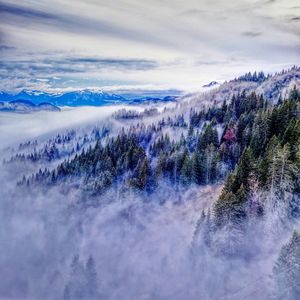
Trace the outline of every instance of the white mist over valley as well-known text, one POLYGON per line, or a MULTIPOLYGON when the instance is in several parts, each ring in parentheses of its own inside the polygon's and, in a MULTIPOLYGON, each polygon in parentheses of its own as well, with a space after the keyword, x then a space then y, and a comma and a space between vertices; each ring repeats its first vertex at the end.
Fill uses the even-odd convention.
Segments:
POLYGON ((1 112, 1 187, 1 225, 0 294, 3 299, 243 299, 277 299, 282 294, 285 299, 297 299, 298 265, 299 194, 298 129, 299 120, 293 109, 299 109, 299 69, 295 68, 265 78, 260 82, 241 77, 206 92, 190 94, 169 103, 91 107, 61 107, 61 111, 1 112), (262 148, 255 134, 264 134, 266 127, 259 127, 260 117, 266 114, 274 118, 274 113, 289 114, 288 105, 291 110, 290 118, 282 117, 289 125, 277 128, 270 120, 268 129, 277 132, 273 137, 266 137, 265 142, 271 144, 262 148), (294 136, 288 147, 278 143, 277 139, 288 140, 288 133, 280 134, 288 128, 294 136), (286 266, 286 258, 295 260, 295 264, 286 266), (271 177, 264 179, 264 169, 271 177), (235 194, 230 191, 238 184, 235 194), (259 168, 265 160, 267 167, 259 168))

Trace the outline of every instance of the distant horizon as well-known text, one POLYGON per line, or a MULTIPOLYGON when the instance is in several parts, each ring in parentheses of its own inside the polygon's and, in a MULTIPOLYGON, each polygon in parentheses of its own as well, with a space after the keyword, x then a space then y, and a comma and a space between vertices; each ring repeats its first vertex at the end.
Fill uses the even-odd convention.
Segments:
POLYGON ((161 92, 165 93, 169 92, 174 94, 175 93, 185 94, 197 92, 202 92, 208 89, 204 86, 214 82, 220 85, 235 79, 248 73, 252 74, 262 72, 268 76, 274 76, 274 75, 282 72, 286 72, 294 68, 300 68, 296 63, 285 68, 279 69, 272 72, 266 72, 265 70, 261 70, 247 71, 243 73, 236 74, 223 80, 215 80, 215 79, 199 82, 198 86, 193 88, 187 89, 180 89, 175 87, 169 86, 157 86, 152 84, 144 85, 122 85, 100 86, 69 87, 59 88, 53 88, 37 89, 24 87, 11 90, 0 89, 0 92, 5 93, 11 95, 15 95, 22 92, 40 92, 50 94, 60 94, 72 92, 88 91, 97 92, 103 92, 111 94, 116 94, 135 93, 133 92, 144 94, 142 93, 155 92, 159 93, 161 92))

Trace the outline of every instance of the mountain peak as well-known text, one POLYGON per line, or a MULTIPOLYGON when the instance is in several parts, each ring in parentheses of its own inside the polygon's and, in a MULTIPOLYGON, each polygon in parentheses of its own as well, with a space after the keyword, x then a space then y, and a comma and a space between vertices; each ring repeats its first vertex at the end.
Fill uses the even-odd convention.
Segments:
POLYGON ((216 81, 211 81, 210 83, 203 85, 204 88, 208 87, 212 87, 220 84, 216 81))

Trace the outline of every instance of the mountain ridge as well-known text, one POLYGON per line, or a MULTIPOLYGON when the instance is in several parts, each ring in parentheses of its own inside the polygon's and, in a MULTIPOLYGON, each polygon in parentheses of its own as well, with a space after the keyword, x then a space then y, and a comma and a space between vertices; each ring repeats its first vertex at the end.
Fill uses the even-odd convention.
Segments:
POLYGON ((38 104, 34 104, 34 103, 28 100, 18 99, 19 100, 14 100, 7 102, 0 102, 0 112, 10 112, 27 113, 39 111, 51 111, 56 112, 60 111, 60 108, 50 103, 46 102, 42 102, 38 104))
POLYGON ((50 103, 56 106, 69 106, 73 107, 80 106, 101 106, 117 104, 137 104, 146 103, 144 104, 162 102, 175 101, 178 96, 176 95, 166 95, 162 92, 161 95, 147 95, 147 92, 145 95, 135 94, 127 94, 124 96, 114 93, 109 93, 102 90, 82 89, 84 90, 73 91, 54 93, 35 90, 27 90, 25 89, 16 94, 9 93, 2 91, 0 93, 0 101, 4 102, 17 100, 21 99, 30 101, 37 105, 41 103, 46 102, 50 103))

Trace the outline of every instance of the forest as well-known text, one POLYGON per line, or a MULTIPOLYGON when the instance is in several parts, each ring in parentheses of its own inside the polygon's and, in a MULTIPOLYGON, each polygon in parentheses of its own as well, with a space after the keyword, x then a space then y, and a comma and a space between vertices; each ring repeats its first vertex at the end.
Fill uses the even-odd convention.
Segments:
POLYGON ((225 97, 217 98, 214 93, 200 96, 214 99, 208 104, 196 106, 187 101, 160 110, 152 107, 139 110, 130 107, 119 109, 107 119, 83 128, 71 128, 51 136, 24 141, 14 148, 10 147, 3 151, 1 179, 1 237, 3 250, 0 262, 0 296, 11 299, 256 299, 282 299, 295 300, 300 298, 300 234, 299 229, 300 207, 300 90, 294 82, 286 95, 282 94, 283 88, 273 82, 282 76, 289 78, 291 72, 300 73, 295 69, 266 77, 263 72, 248 73, 222 85, 227 89, 228 83, 233 86, 230 94, 221 94, 222 86, 216 92, 225 97), (252 88, 253 84, 279 88, 278 99, 272 99, 276 92, 262 93, 252 88), (244 88, 247 83, 249 87, 235 92, 236 84, 244 88))

